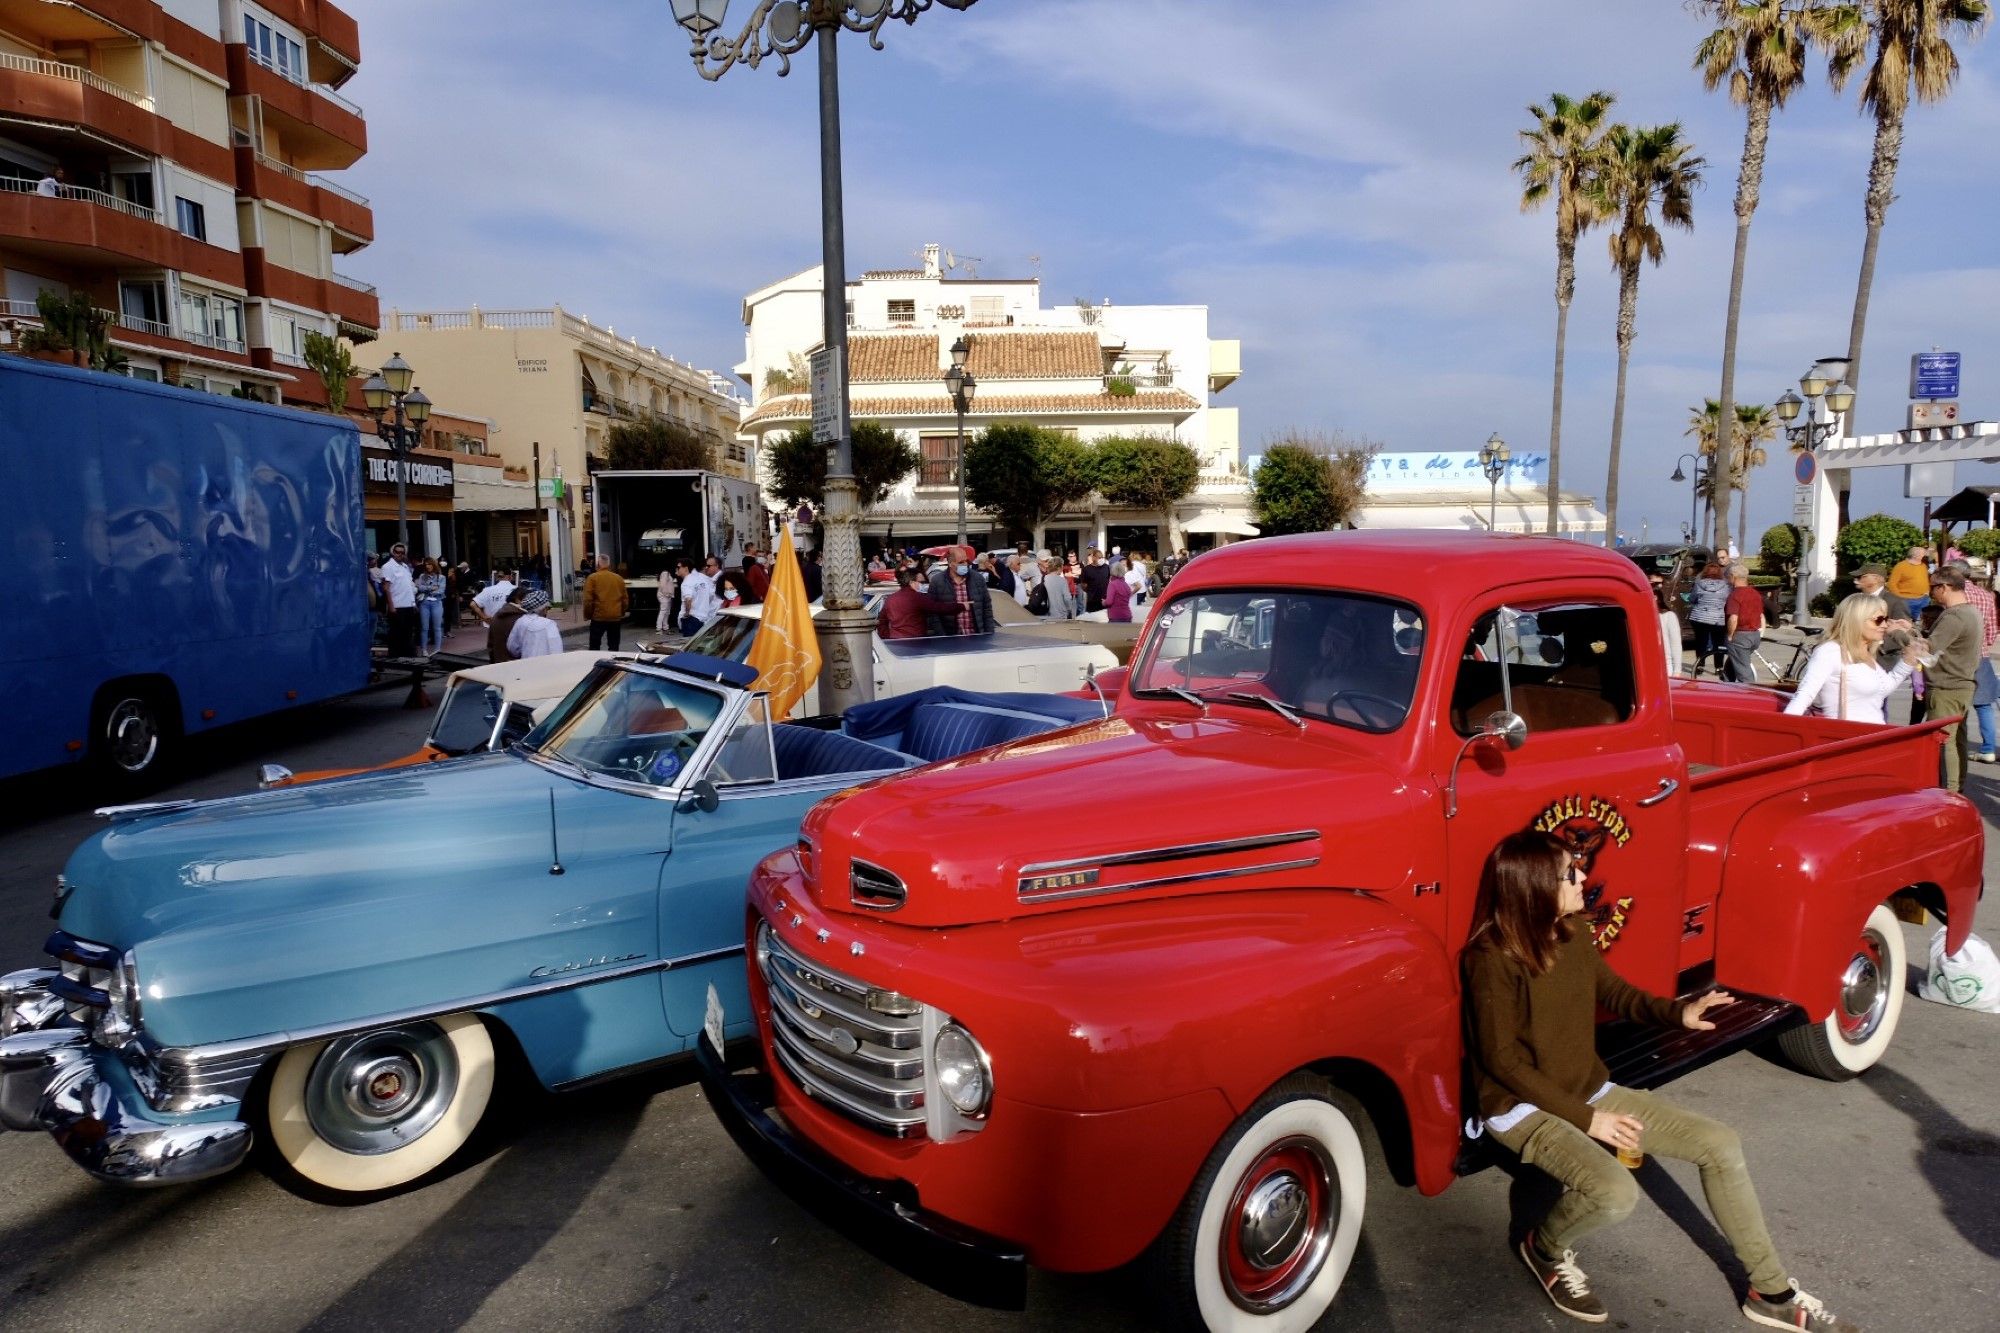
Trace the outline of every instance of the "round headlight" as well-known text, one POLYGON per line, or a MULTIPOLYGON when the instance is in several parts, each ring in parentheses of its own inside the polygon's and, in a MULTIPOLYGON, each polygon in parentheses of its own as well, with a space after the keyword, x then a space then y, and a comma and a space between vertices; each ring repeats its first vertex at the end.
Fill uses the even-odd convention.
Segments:
POLYGON ((940 1090, 946 1099, 958 1112, 969 1117, 983 1117, 990 1102, 992 1087, 990 1068, 984 1051, 969 1033, 954 1024, 948 1024, 940 1029, 933 1044, 934 1067, 940 1090))

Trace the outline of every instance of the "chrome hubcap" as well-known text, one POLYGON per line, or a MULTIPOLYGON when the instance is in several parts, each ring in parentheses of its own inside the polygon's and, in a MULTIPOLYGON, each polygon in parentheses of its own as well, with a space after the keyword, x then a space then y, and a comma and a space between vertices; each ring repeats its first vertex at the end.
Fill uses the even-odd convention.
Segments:
POLYGON ((333 1147, 362 1156, 394 1151, 420 1138, 438 1123, 455 1095, 458 1073, 455 1051, 448 1037, 434 1024, 418 1023, 340 1039, 327 1045, 308 1076, 304 1107, 315 1132, 333 1147))
POLYGON ((1338 1192, 1330 1156, 1319 1142, 1303 1136, 1283 1139, 1271 1145, 1244 1173, 1232 1194, 1219 1249, 1224 1286, 1235 1305, 1253 1313, 1269 1313, 1290 1306, 1319 1274, 1331 1247, 1338 1210, 1338 1192))
POLYGON ((157 727, 146 705, 137 699, 126 699, 117 704, 107 718, 106 733, 108 751, 113 762, 126 772, 137 772, 149 764, 157 751, 159 740, 157 727))
POLYGON ((1838 1023, 1843 1039, 1851 1045, 1865 1044, 1878 1030, 1887 1008, 1894 980, 1884 972, 1888 951, 1886 941, 1874 930, 1865 931, 1843 975, 1838 1023))

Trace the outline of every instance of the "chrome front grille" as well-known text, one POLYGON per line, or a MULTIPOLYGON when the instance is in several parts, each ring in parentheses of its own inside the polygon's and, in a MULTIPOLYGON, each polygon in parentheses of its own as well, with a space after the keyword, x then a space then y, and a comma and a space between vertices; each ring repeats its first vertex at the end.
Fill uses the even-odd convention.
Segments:
POLYGON ((785 947, 768 924, 759 922, 757 956, 770 1007, 773 1048, 785 1072, 801 1090, 868 1127, 900 1137, 921 1131, 926 1127, 925 1007, 801 959, 785 947))

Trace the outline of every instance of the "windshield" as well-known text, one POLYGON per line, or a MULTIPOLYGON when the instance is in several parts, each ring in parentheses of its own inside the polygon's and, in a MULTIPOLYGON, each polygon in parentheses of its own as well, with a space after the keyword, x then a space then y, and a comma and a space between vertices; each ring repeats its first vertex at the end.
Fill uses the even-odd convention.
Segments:
POLYGON ((502 688, 460 678, 450 684, 428 741, 430 746, 448 755, 463 755, 487 748, 506 703, 502 688))
POLYGON ((670 786, 681 773, 722 710, 725 696, 684 680, 613 667, 601 667, 526 739, 526 747, 547 758, 571 764, 587 772, 651 786, 670 786))
POLYGON ((1355 593, 1243 590, 1210 590, 1176 597, 1156 612, 1131 682, 1135 695, 1170 698, 1184 690, 1209 703, 1267 707, 1273 703, 1298 715, 1377 733, 1400 727, 1409 710, 1425 639, 1422 617, 1409 605, 1355 593))
POLYGON ((722 614, 713 619, 687 642, 684 651, 738 663, 746 661, 760 622, 756 617, 722 614))

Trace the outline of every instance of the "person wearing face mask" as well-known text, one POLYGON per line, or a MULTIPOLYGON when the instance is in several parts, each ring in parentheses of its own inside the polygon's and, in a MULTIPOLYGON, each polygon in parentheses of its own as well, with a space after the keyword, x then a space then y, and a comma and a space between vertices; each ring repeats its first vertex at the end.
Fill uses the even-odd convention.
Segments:
POLYGON ((955 602, 958 607, 957 615, 931 616, 932 635, 989 634, 995 629, 990 590, 984 578, 973 571, 973 553, 968 546, 954 546, 947 560, 940 561, 929 573, 929 595, 938 601, 955 602))

